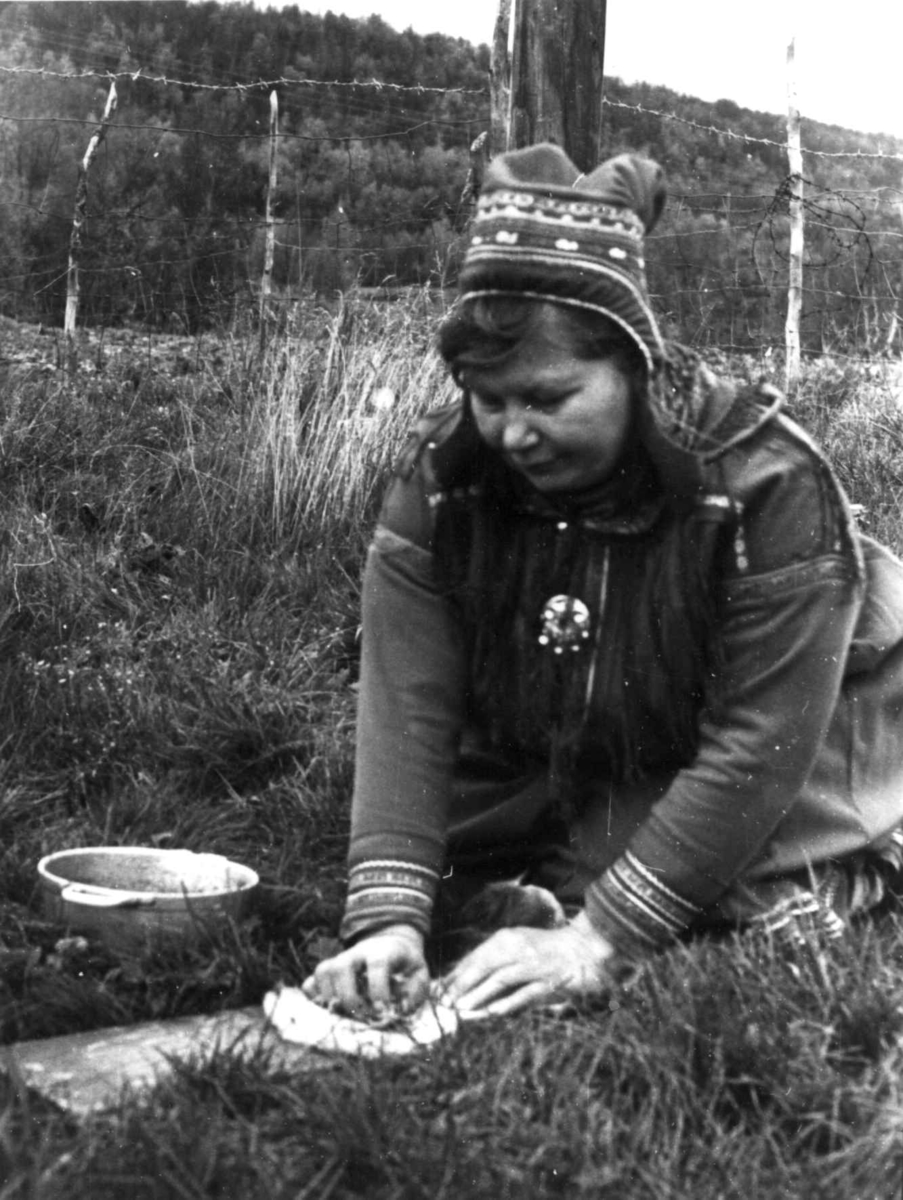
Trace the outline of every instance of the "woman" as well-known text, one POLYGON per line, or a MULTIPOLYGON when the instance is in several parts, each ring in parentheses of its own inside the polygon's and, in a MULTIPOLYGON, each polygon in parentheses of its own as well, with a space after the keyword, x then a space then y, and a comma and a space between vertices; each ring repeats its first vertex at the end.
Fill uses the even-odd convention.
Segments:
POLYGON ((602 991, 622 968, 694 928, 762 920, 774 927, 808 912, 835 933, 851 913, 875 905, 900 873, 903 812, 903 563, 855 530, 846 498, 819 450, 783 415, 773 389, 720 383, 688 351, 663 343, 646 295, 642 243, 664 206, 660 168, 625 155, 582 177, 557 146, 540 146, 500 156, 489 166, 461 276, 461 299, 442 329, 439 346, 463 392, 459 403, 425 419, 404 454, 382 512, 365 576, 362 678, 344 951, 319 966, 303 987, 310 997, 355 1011, 368 1003, 418 1005, 429 988, 426 938, 513 898, 504 924, 457 962, 443 981, 445 998, 463 1009, 499 1013, 602 991), (530 912, 540 886, 561 902, 530 912))

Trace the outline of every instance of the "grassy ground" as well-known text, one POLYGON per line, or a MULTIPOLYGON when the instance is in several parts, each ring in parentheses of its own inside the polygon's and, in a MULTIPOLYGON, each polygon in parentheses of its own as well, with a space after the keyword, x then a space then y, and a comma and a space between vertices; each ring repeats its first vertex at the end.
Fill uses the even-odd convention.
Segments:
MULTIPOLYGON (((276 978, 296 983, 330 943, 339 916, 352 756, 359 569, 384 474, 415 413, 450 394, 430 348, 433 313, 417 301, 399 307, 302 311, 259 358, 254 342, 235 337, 167 350, 143 340, 86 344, 75 377, 31 354, 12 356, 0 401, 0 1037, 2 1042, 256 1003, 276 978), (101 843, 177 846, 221 852, 257 868, 264 884, 256 917, 196 949, 121 957, 94 945, 66 950, 38 910, 34 869, 39 856, 59 848, 101 843)), ((336 1062, 297 1081, 259 1061, 188 1066, 144 1103, 126 1098, 113 1113, 77 1124, 11 1079, 0 1083, 0 1197, 234 1198, 607 1197, 629 1200, 882 1199, 903 1196, 903 920, 891 912, 830 947, 787 948, 749 937, 679 947, 648 966, 609 1003, 564 1021, 533 1013, 498 1026, 469 1028, 450 1044, 410 1064, 336 1062)), ((823 360, 811 366, 791 409, 827 447, 870 533, 903 551, 903 407, 895 381, 823 360)))

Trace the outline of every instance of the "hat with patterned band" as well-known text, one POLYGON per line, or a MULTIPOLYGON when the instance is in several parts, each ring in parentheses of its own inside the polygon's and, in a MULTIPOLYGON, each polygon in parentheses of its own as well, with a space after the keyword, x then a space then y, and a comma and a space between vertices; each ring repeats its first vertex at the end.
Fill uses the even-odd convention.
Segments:
POLYGON ((519 294, 599 312, 623 329, 638 345, 651 372, 664 355, 663 341, 647 296, 644 257, 644 235, 653 228, 664 206, 665 192, 662 169, 650 160, 626 154, 612 159, 583 176, 558 145, 543 144, 497 156, 487 167, 459 282, 462 301, 490 295, 519 294))

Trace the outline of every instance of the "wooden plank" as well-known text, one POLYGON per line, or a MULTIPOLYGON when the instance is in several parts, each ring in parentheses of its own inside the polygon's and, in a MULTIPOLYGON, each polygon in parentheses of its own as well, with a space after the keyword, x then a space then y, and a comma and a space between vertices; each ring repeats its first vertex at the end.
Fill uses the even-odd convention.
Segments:
POLYGON ((194 1016, 131 1026, 109 1028, 0 1047, 0 1068, 17 1073, 25 1084, 79 1117, 117 1105, 125 1091, 143 1092, 172 1073, 172 1061, 208 1061, 215 1053, 224 1051, 250 1058, 262 1053, 273 1066, 312 1070, 321 1067, 325 1060, 305 1047, 287 1045, 274 1033, 260 1008, 246 1008, 209 1016, 194 1016))

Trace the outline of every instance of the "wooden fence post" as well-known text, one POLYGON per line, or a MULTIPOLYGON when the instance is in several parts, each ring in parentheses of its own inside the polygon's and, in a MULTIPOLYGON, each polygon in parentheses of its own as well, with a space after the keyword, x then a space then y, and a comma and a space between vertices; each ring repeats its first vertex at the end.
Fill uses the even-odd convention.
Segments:
POLYGON ((802 304, 804 236, 804 188, 800 125, 800 115, 798 107, 795 65, 795 39, 791 39, 787 52, 788 82, 788 112, 787 123, 788 145, 790 235, 787 313, 785 327, 785 390, 790 394, 798 385, 800 370, 800 320, 802 304))
POLYGON ((259 329, 260 349, 262 350, 265 342, 267 315, 267 302, 271 292, 275 243, 275 224, 273 216, 273 208, 277 183, 278 153, 278 122, 279 114, 277 93, 274 89, 270 94, 269 154, 269 174, 265 213, 265 249, 264 264, 261 287, 259 314, 259 329))
POLYGON ((70 237, 69 256, 67 274, 67 291, 64 322, 64 335, 67 341, 69 365, 74 366, 76 360, 74 342, 80 292, 79 267, 81 252, 81 233, 86 214, 88 189, 88 172, 117 107, 117 92, 114 78, 111 83, 101 121, 91 138, 78 171, 72 230, 70 237))
POLYGON ((480 196, 485 168, 487 161, 487 149, 488 131, 483 131, 471 144, 469 150, 470 165, 461 198, 460 203, 462 209, 469 210, 473 208, 480 196))

